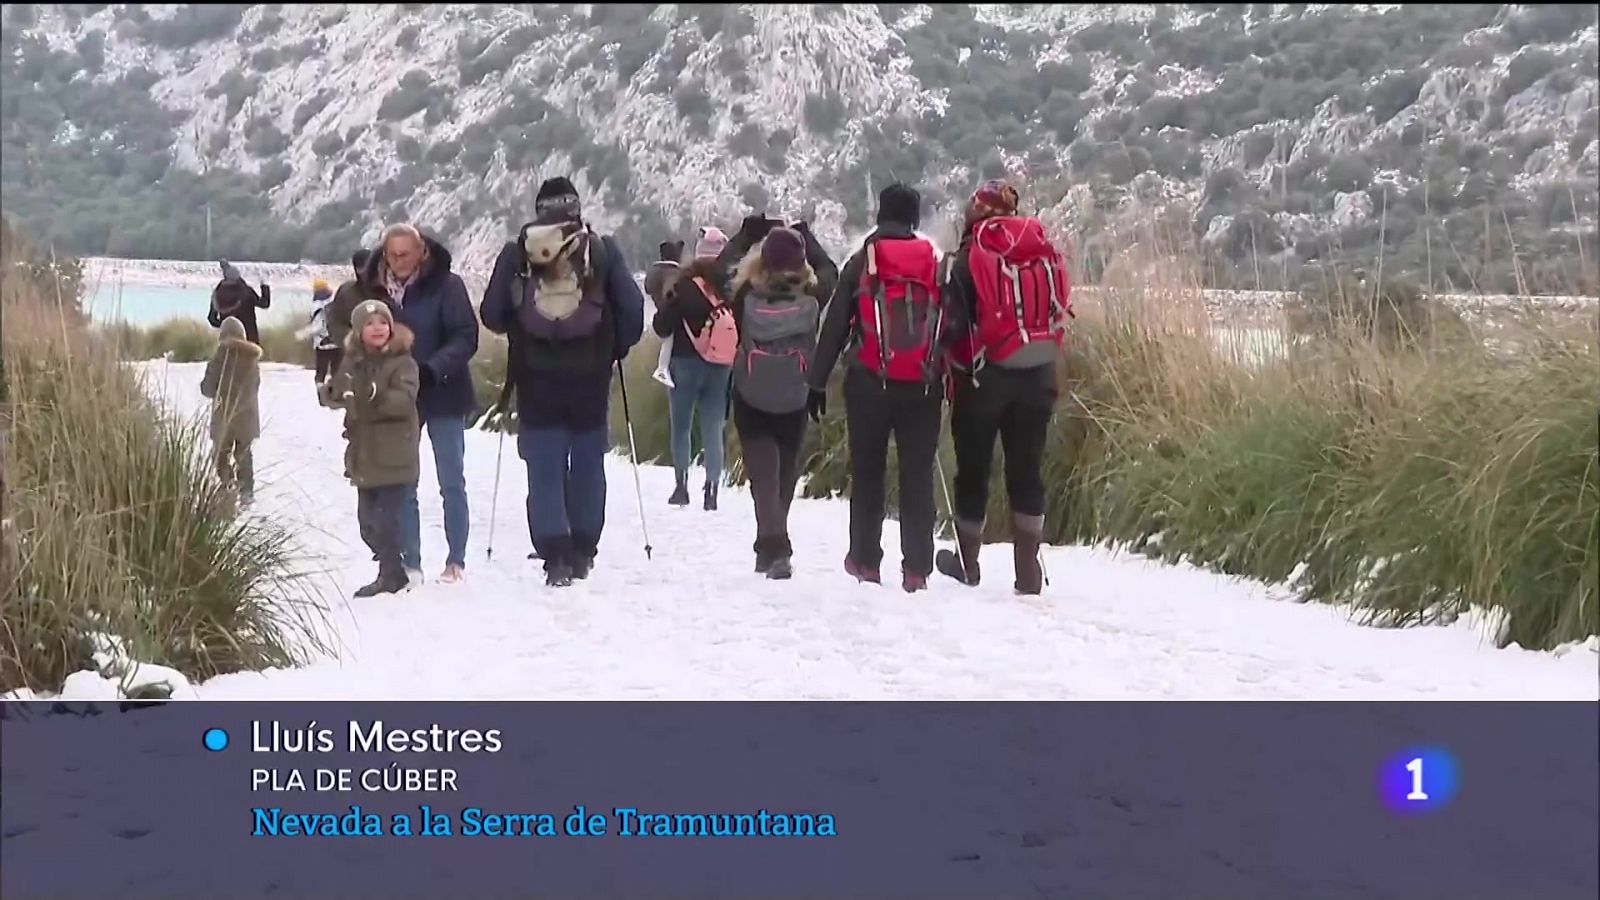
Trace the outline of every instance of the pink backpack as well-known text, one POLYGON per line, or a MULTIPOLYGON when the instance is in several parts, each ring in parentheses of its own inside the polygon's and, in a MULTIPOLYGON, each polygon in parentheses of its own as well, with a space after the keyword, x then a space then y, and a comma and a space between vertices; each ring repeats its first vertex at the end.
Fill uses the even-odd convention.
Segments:
POLYGON ((700 331, 690 335, 694 348, 706 362, 717 365, 731 365, 737 355, 739 340, 737 324, 732 312, 703 278, 696 277, 691 280, 711 304, 711 313, 700 331))

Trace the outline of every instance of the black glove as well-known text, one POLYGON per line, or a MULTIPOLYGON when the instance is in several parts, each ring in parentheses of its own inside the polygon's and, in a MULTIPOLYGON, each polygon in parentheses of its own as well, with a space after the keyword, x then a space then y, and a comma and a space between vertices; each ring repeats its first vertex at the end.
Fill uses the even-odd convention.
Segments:
POLYGON ((744 218, 741 224, 740 232, 753 242, 761 240, 770 232, 774 223, 762 215, 751 215, 744 218))
POLYGON ((811 388, 807 399, 806 408, 809 418, 815 423, 819 423, 826 414, 827 400, 827 391, 811 388))

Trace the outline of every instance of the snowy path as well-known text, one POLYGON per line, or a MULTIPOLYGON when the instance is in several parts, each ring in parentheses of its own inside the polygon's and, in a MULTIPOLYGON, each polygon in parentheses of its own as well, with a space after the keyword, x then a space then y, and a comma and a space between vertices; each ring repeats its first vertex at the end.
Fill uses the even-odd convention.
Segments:
MULTIPOLYGON (((441 510, 426 440, 421 487, 426 585, 400 597, 346 600, 375 569, 357 533, 354 490, 341 478, 340 414, 316 406, 309 371, 273 365, 264 367, 261 400, 264 434, 256 449, 259 515, 277 516, 297 528, 338 631, 341 653, 304 668, 222 676, 199 686, 204 698, 1211 698, 1215 699, 1596 698, 1596 641, 1561 655, 1491 647, 1467 625, 1394 630, 1361 627, 1332 607, 1284 602, 1287 591, 1097 549, 1064 546, 1046 551, 1053 584, 1042 599, 1011 595, 1009 545, 989 546, 984 561, 994 583, 972 591, 936 578, 931 591, 918 595, 857 584, 842 572, 847 512, 842 501, 797 501, 793 515, 796 579, 774 584, 751 572, 753 517, 746 491, 726 488, 720 512, 667 508, 671 469, 641 468, 655 560, 645 561, 631 474, 624 458, 611 457, 607 526, 596 571, 588 581, 558 592, 545 588, 537 562, 527 561, 523 468, 508 440, 498 500, 494 560, 485 562, 497 437, 469 432, 467 457, 472 529, 466 583, 434 584, 443 548, 441 510)), ((205 408, 197 390, 204 365, 151 363, 145 373, 176 411, 197 414, 205 408)), ((897 569, 897 539, 893 521, 885 526, 886 572, 897 569)))

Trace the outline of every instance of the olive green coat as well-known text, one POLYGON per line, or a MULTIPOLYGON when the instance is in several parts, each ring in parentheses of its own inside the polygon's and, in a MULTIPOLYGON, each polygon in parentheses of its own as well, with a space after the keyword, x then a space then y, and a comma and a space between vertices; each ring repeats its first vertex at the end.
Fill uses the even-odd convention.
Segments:
POLYGON ((318 390, 324 405, 345 410, 346 474, 358 489, 415 483, 419 477, 420 421, 417 404, 420 381, 418 366, 411 354, 412 332, 403 325, 395 323, 388 344, 378 352, 371 351, 361 342, 359 330, 351 330, 346 339, 346 354, 338 372, 318 390))
POLYGON ((262 349, 245 338, 244 329, 237 318, 224 319, 217 349, 208 363, 201 385, 201 395, 213 401, 210 430, 213 442, 220 445, 226 442, 250 443, 260 435, 259 407, 260 363, 262 349))

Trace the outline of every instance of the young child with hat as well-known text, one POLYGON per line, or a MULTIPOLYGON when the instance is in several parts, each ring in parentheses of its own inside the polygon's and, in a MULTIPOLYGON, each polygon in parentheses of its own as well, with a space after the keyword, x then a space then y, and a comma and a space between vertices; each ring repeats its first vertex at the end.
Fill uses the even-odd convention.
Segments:
POLYGON ((337 374, 318 388, 323 404, 345 411, 346 473, 358 492, 358 517, 361 536, 379 561, 378 579, 354 592, 360 598, 404 591, 411 586, 401 560, 401 509, 419 477, 420 424, 417 399, 420 383, 419 368, 411 353, 413 333, 395 319, 386 302, 370 299, 358 305, 351 316, 352 328, 346 340, 345 359, 337 374))

